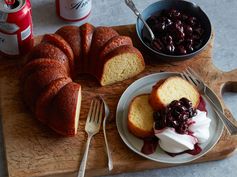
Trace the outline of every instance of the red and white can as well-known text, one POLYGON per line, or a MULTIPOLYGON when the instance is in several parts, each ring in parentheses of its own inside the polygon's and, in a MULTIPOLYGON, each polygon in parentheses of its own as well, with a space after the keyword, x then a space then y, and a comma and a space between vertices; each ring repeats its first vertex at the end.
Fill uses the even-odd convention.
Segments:
POLYGON ((92 0, 56 0, 56 11, 58 16, 64 20, 73 22, 75 21, 79 21, 84 19, 89 16, 90 12, 91 12, 92 4, 92 0))
POLYGON ((29 0, 0 0, 0 53, 4 55, 11 56, 23 55, 25 54, 32 48, 33 44, 33 36, 32 29, 33 27, 32 22, 32 18, 31 5, 29 0))

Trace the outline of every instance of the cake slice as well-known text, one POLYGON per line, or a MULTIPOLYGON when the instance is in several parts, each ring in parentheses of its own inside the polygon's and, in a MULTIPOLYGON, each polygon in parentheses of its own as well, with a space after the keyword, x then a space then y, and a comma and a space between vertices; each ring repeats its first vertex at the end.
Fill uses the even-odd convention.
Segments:
POLYGON ((25 79, 29 76, 34 72, 41 70, 47 67, 56 67, 61 68, 65 71, 66 75, 66 76, 70 76, 70 75, 64 66, 65 65, 62 65, 60 61, 48 58, 39 58, 39 59, 31 61, 24 66, 20 74, 20 80, 21 80, 23 84, 21 85, 25 85, 24 84, 25 79))
POLYGON ((81 87, 78 83, 70 82, 62 88, 60 90, 57 94, 53 99, 52 103, 50 105, 50 119, 48 123, 48 126, 58 133, 65 136, 74 136, 77 132, 79 120, 80 111, 81 103, 81 87))
POLYGON ((60 61, 66 68, 69 72, 70 73, 69 61, 67 57, 62 50, 55 46, 51 44, 47 43, 41 43, 39 44, 33 48, 29 58, 30 58, 30 61, 39 59, 40 58, 48 58, 60 61))
POLYGON ((79 66, 76 68, 80 71, 78 72, 88 73, 89 63, 89 52, 91 47, 92 39, 95 28, 94 26, 88 23, 86 23, 81 26, 80 25, 81 37, 81 43, 82 43, 81 47, 83 58, 81 65, 81 67, 79 66))
POLYGON ((72 49, 74 54, 74 64, 78 66, 81 65, 82 56, 81 55, 81 41, 80 28, 77 26, 66 26, 62 27, 56 31, 56 34, 60 35, 64 40, 68 42, 68 43, 72 49))
POLYGON ((115 36, 117 36, 119 35, 115 30, 110 27, 104 27, 100 26, 102 27, 97 27, 94 31, 90 52, 89 61, 89 73, 96 73, 97 68, 98 68, 97 66, 99 58, 100 51, 101 51, 103 47, 106 43, 109 40, 115 36))
POLYGON ((24 81, 23 90, 23 97, 26 103, 34 113, 35 109, 36 102, 38 98, 41 93, 51 82, 60 78, 66 77, 67 75, 63 66, 62 65, 59 67, 54 67, 56 66, 50 67, 45 67, 45 68, 41 70, 37 70, 28 76, 26 80, 24 81))
POLYGON ((129 107, 128 116, 128 130, 134 135, 140 138, 143 138, 151 136, 154 134, 153 131, 153 125, 154 121, 153 116, 153 110, 149 103, 149 94, 141 94, 143 95, 139 95, 134 98, 133 99, 129 107))
POLYGON ((114 49, 123 45, 129 45, 133 46, 133 44, 131 38, 127 36, 114 36, 114 37, 110 39, 110 40, 106 42, 102 49, 101 49, 99 57, 102 58, 103 58, 109 53, 114 50, 114 49))
POLYGON ((200 99, 200 95, 199 93, 194 86, 187 81, 177 76, 173 76, 161 81, 157 82, 157 84, 153 86, 152 91, 150 97, 150 103, 154 110, 159 110, 164 108, 174 100, 178 100, 184 97, 191 101, 194 108, 198 106, 200 99))
POLYGON ((35 113, 38 120, 47 125, 49 125, 48 124, 50 117, 51 106, 50 106, 54 97, 55 96, 56 96, 60 89, 67 84, 72 81, 69 77, 65 77, 53 81, 48 85, 40 95, 36 103, 36 109, 35 113))
POLYGON ((69 61, 70 69, 73 70, 74 68, 74 55, 72 49, 68 43, 68 42, 63 39, 60 35, 54 34, 45 34, 43 37, 42 42, 50 43, 51 44, 57 47, 63 51, 66 55, 69 61))
POLYGON ((123 81, 124 80, 132 77, 138 74, 142 71, 144 70, 145 66, 144 60, 142 55, 137 49, 132 46, 128 45, 125 45, 118 47, 114 50, 105 56, 105 58, 99 63, 99 67, 97 67, 99 70, 97 75, 96 73, 96 76, 100 82, 101 86, 109 85, 119 81, 123 81))

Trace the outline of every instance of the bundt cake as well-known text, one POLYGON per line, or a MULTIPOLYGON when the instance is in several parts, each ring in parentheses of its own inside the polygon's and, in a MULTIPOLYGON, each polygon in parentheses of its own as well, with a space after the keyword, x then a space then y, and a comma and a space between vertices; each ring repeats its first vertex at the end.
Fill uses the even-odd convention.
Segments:
POLYGON ((26 104, 39 120, 61 135, 70 136, 76 135, 79 118, 81 102, 81 85, 71 80, 74 79, 81 73, 87 73, 92 75, 97 78, 101 86, 112 84, 134 76, 142 71, 145 67, 144 59, 139 51, 134 47, 130 38, 125 36, 121 36, 113 29, 109 27, 95 27, 88 23, 79 27, 75 26, 65 26, 57 30, 55 34, 48 34, 44 35, 40 43, 33 48, 28 58, 27 62, 23 68, 20 77, 24 100, 26 104))
POLYGON ((149 101, 154 110, 158 110, 164 108, 174 100, 178 100, 182 98, 183 97, 185 97, 192 102, 192 106, 196 108, 199 104, 200 100, 200 96, 199 92, 195 89, 193 85, 192 85, 187 81, 178 76, 174 76, 168 78, 164 80, 161 80, 155 84, 152 88, 152 91, 150 96, 149 101))
POLYGON ((134 98, 133 99, 129 107, 128 116, 128 130, 134 135, 140 138, 143 138, 151 136, 154 134, 153 131, 153 122, 154 124, 153 115, 153 110, 149 103, 149 94, 141 94, 143 95, 139 95, 134 98))

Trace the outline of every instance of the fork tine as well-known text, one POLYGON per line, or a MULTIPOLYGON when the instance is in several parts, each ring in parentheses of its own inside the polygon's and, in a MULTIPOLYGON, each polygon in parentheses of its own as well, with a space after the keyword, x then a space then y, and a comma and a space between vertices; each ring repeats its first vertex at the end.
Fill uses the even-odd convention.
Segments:
POLYGON ((99 110, 100 103, 100 99, 99 101, 97 97, 96 99, 96 111, 94 115, 94 120, 93 121, 97 122, 97 121, 99 114, 100 108, 99 110))
POLYGON ((92 100, 90 106, 89 111, 87 117, 87 121, 85 122, 90 122, 90 121, 92 114, 92 110, 94 106, 94 100, 92 100))
POLYGON ((187 80, 187 79, 183 73, 180 73, 181 77, 185 80, 187 80))
POLYGON ((195 84, 196 85, 200 84, 198 83, 196 77, 194 76, 193 75, 187 68, 186 71, 187 73, 191 79, 195 84))
POLYGON ((188 74, 184 71, 183 70, 183 74, 187 81, 193 85, 196 86, 194 82, 192 81, 194 80, 191 80, 188 74))
POLYGON ((99 102, 97 98, 95 98, 95 103, 94 110, 94 114, 92 115, 93 119, 92 121, 95 122, 97 119, 99 111, 98 106, 99 108, 99 102))
POLYGON ((181 77, 185 80, 187 80, 183 73, 180 73, 181 77))
POLYGON ((103 103, 101 99, 100 100, 100 109, 99 114, 100 112, 97 122, 100 126, 102 120, 103 110, 103 103))
POLYGON ((94 102, 93 109, 91 117, 90 122, 95 120, 96 112, 97 104, 97 100, 95 99, 93 99, 94 102))
POLYGON ((202 80, 198 74, 190 67, 186 68, 188 69, 191 74, 192 72, 192 75, 196 77, 196 80, 200 82, 202 80))

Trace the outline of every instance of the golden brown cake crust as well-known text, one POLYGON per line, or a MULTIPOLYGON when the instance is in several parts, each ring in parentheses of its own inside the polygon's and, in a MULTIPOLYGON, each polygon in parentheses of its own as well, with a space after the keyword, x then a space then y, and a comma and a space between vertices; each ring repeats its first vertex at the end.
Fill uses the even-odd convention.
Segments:
POLYGON ((69 77, 66 77, 62 78, 52 81, 44 91, 40 94, 39 98, 36 103, 36 115, 37 119, 46 124, 48 124, 49 119, 50 117, 48 116, 51 108, 51 106, 50 106, 54 97, 55 97, 61 88, 70 82, 72 82, 72 81, 69 77))
POLYGON ((67 56, 57 47, 51 44, 47 43, 40 43, 32 49, 32 51, 30 55, 30 61, 33 60, 37 60, 39 58, 48 58, 60 61, 67 69, 69 71, 70 71, 69 62, 67 56))
POLYGON ((78 66, 78 70, 82 70, 80 71, 78 72, 84 72, 84 73, 88 72, 89 64, 88 59, 89 61, 89 52, 91 47, 92 39, 95 28, 94 26, 88 23, 86 23, 81 26, 80 25, 81 37, 81 41, 82 55, 83 57, 81 66, 83 67, 78 66))
POLYGON ((41 70, 37 70, 33 73, 28 76, 24 83, 23 88, 23 96, 25 100, 25 101, 32 111, 33 113, 35 110, 35 105, 37 100, 39 96, 45 88, 46 87, 53 81, 66 76, 66 73, 62 65, 59 67, 54 66, 50 67, 45 67, 45 68, 41 70))
POLYGON ((119 35, 115 30, 109 27, 98 27, 94 30, 94 34, 93 35, 89 58, 89 67, 88 69, 90 74, 95 74, 97 71, 95 66, 98 66, 99 54, 102 48, 106 43, 109 40, 113 37, 119 35))
POLYGON ((122 46, 123 45, 129 45, 133 46, 131 38, 127 36, 114 36, 114 37, 110 39, 110 40, 106 42, 103 48, 102 48, 99 56, 101 57, 99 58, 103 58, 109 53, 118 47, 122 46))
POLYGON ((56 31, 56 34, 60 35, 62 38, 68 42, 73 51, 75 59, 78 59, 80 57, 81 51, 81 45, 80 28, 77 26, 64 26, 62 27, 56 31))
POLYGON ((76 108, 78 100, 77 101, 79 91, 82 87, 78 84, 73 82, 70 82, 62 88, 60 90, 54 98, 51 105, 49 125, 52 129, 61 134, 67 136, 71 136, 75 135, 75 120, 74 115, 75 117, 76 108))
MULTIPOLYGON (((77 26, 63 26, 65 27, 61 27, 58 31, 57 29, 56 34, 60 35, 65 40, 69 43, 70 47, 71 47, 74 54, 74 62, 72 63, 73 67, 71 68, 75 69, 75 66, 80 66, 82 61, 81 62, 82 58, 81 45, 81 41, 80 28, 77 26)), ((73 75, 74 77, 77 73, 73 71, 73 75)))
POLYGON ((74 54, 71 47, 70 46, 67 41, 64 40, 60 35, 56 34, 45 34, 43 37, 42 42, 50 43, 51 44, 57 47, 65 53, 69 61, 71 71, 74 67, 74 54))
POLYGON ((163 80, 159 80, 152 88, 152 89, 149 99, 150 104, 153 108, 154 110, 158 110, 162 109, 166 107, 160 100, 158 96, 157 98, 157 90, 159 89, 160 85, 164 83, 165 79, 161 79, 163 80))
POLYGON ((64 66, 60 61, 48 58, 39 58, 36 60, 31 61, 24 66, 21 72, 20 77, 20 79, 23 83, 27 77, 34 72, 41 70, 47 67, 56 67, 61 68, 63 65, 63 68, 66 74, 66 76, 70 76, 70 75, 64 66))
POLYGON ((130 45, 124 45, 117 47, 117 48, 109 53, 105 56, 104 61, 105 62, 114 56, 124 53, 135 53, 141 61, 142 65, 146 66, 145 65, 145 61, 144 63, 143 57, 140 51, 136 48, 130 45))

